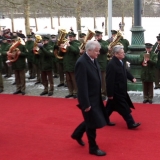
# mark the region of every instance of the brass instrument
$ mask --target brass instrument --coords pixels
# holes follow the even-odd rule
[[[59,29],[58,35],[57,44],[58,48],[61,44],[64,44],[64,49],[63,47],[62,49],[61,47],[61,52],[65,53],[66,51],[66,45],[65,44],[67,44],[69,42],[67,38],[66,40],[66,37],[67,33],[65,29],[61,29],[60,31]],[[60,51],[60,50],[56,49],[54,52],[55,56],[59,59],[64,59],[62,58],[64,57],[59,55]]]
[[[145,59],[150,59],[150,54],[148,52],[144,54],[144,57],[143,66],[147,66],[147,60]]]
[[[160,44],[158,43],[154,51],[154,53],[158,54],[157,50],[160,50]]]
[[[79,48],[79,49],[84,50],[85,50],[85,45],[87,42],[87,41],[92,39],[95,34],[94,32],[88,29],[88,32],[84,39],[84,40]]]
[[[39,43],[41,42],[42,38],[40,35],[35,35],[35,40],[34,44],[33,51],[34,54],[38,54],[39,49],[38,44]]]
[[[23,45],[25,45],[25,43],[22,38],[18,37],[16,42],[12,44],[11,48],[10,46],[8,53],[7,51],[7,59],[9,59],[5,62],[9,65],[13,64],[11,63],[14,62],[18,59],[20,52],[19,48],[17,48],[20,44]]]
[[[119,42],[122,37],[123,37],[120,31],[117,31],[117,33],[113,40],[109,45],[108,48],[109,50],[107,54],[107,60],[113,59],[112,58],[113,55],[112,54],[112,48],[117,45],[123,45]]]

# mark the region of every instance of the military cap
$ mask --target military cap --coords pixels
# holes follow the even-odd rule
[[[48,40],[49,42],[50,38],[50,37],[46,35],[41,38],[44,40]]]
[[[76,37],[75,36],[77,35],[73,32],[68,32],[68,36]]]
[[[11,37],[11,40],[17,40],[18,38],[19,37],[15,35]]]
[[[103,32],[96,30],[95,31],[95,35],[101,35]]]
[[[157,37],[156,35],[157,40],[160,40],[160,33]]]
[[[152,48],[153,46],[153,44],[149,43],[145,43],[145,48]]]
[[[27,35],[27,38],[32,38],[32,35]]]
[[[3,40],[7,40],[7,38],[3,36],[2,39]]]
[[[84,33],[80,33],[79,37],[82,38],[86,36],[86,34]]]
[[[112,35],[113,34],[117,34],[117,31],[115,30],[111,30]]]
[[[55,38],[56,36],[57,35],[53,34],[52,33],[51,38]]]

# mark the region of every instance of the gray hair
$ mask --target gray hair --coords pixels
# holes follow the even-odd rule
[[[124,48],[122,45],[117,45],[113,47],[112,51],[112,55],[113,55],[117,54],[120,50]]]
[[[101,46],[98,41],[96,41],[88,40],[85,46],[85,50],[87,51],[90,50],[94,50],[96,48],[101,48]]]

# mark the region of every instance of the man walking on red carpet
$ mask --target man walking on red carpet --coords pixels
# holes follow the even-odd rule
[[[96,59],[98,58],[100,48],[101,48],[100,44],[96,41],[88,41],[85,47],[86,51],[81,57],[77,60],[75,68],[75,76],[78,89],[78,94],[79,108],[81,109],[84,120],[76,129],[72,135],[72,138],[76,140],[79,144],[83,146],[85,144],[84,143],[81,138],[82,138],[84,132],[86,131],[87,136],[89,144],[89,153],[98,156],[103,156],[107,154],[104,151],[100,150],[96,142],[96,129],[104,127],[106,125],[105,112],[105,108],[102,100],[101,93],[101,75],[100,68]],[[74,133],[76,132],[77,134]]]
[[[125,56],[124,49],[123,51],[123,46],[119,45],[115,45],[112,50],[113,56],[109,63],[108,64],[106,72],[106,77],[107,95],[108,99],[106,107],[108,123],[109,121],[109,117],[112,113],[113,111],[117,111],[123,118],[126,122],[129,130],[130,129],[136,128],[141,124],[139,123],[135,123],[135,122],[131,114],[131,109],[129,108],[134,108],[134,107],[131,101],[127,92],[127,79],[128,79],[133,82],[136,82],[136,79],[126,70],[125,66],[122,61]]]

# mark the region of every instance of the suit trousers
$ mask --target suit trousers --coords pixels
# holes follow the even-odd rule
[[[60,84],[64,83],[64,74],[63,67],[63,63],[58,63],[58,70],[60,78]]]
[[[106,71],[101,71],[102,84],[101,82],[102,86],[101,89],[102,87],[101,91],[102,95],[106,96],[106,79],[105,81],[106,75]]]
[[[53,74],[52,70],[50,71],[41,71],[41,73],[42,83],[44,87],[44,91],[47,92],[48,92],[48,81],[50,85],[49,91],[52,92],[53,92],[54,88]]]
[[[81,139],[84,133],[85,132],[86,132],[88,140],[89,146],[89,150],[92,151],[96,151],[98,148],[98,146],[95,139],[96,139],[96,129],[89,128],[87,127],[85,122],[83,120],[83,122],[79,124],[72,134],[72,137],[77,139]]]
[[[25,87],[26,89],[25,82],[25,69],[21,70],[14,70],[15,77],[16,87],[16,91],[20,91],[25,92]]]
[[[143,86],[143,94],[144,100],[152,100],[153,98],[153,82],[142,82]]]
[[[160,81],[160,69],[157,69],[156,67],[155,78],[155,87],[160,87],[160,83],[159,85]]]
[[[130,126],[135,123],[135,122],[131,114],[124,114],[126,113],[122,114],[118,112],[123,118],[126,122],[127,126]],[[106,108],[106,122],[109,123],[110,122],[110,118],[109,118],[113,111],[114,111],[111,105],[108,105]]]
[[[75,77],[75,73],[73,72],[66,72],[66,80],[69,91],[69,94],[72,95],[76,95],[77,93],[77,87]]]

